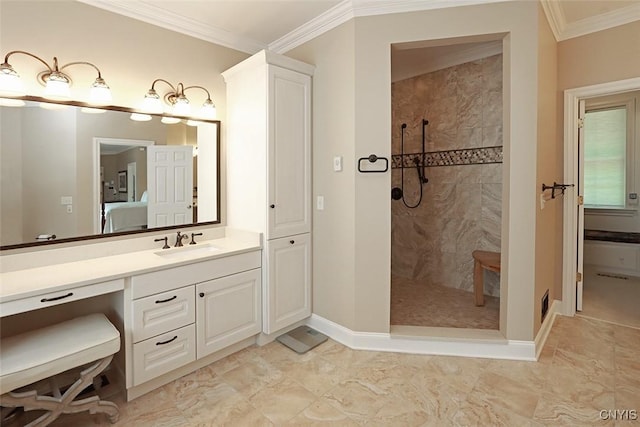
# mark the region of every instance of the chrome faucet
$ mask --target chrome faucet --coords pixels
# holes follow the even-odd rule
[[[182,235],[180,231],[177,232],[176,242],[174,246],[175,247],[182,247],[183,245],[182,241],[186,239],[188,239],[188,235]]]

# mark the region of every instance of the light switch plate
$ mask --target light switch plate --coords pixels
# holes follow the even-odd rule
[[[317,196],[317,201],[316,206],[317,210],[324,210],[324,197],[322,196]]]
[[[333,170],[337,172],[342,171],[342,156],[335,156],[333,159]]]

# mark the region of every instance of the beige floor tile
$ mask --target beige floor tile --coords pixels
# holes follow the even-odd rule
[[[306,408],[299,414],[284,425],[291,426],[310,427],[323,425],[322,426],[356,427],[359,424],[352,420],[346,415],[324,401],[317,400]]]
[[[285,378],[277,382],[272,383],[262,389],[253,395],[250,399],[251,404],[275,424],[279,425],[293,418],[317,399],[315,395],[296,382],[287,378]]]
[[[125,401],[123,391],[109,399],[119,404],[121,415],[117,426],[212,426],[313,426],[321,424],[333,426],[375,425],[394,426],[466,426],[475,425],[536,426],[637,426],[640,421],[600,420],[599,412],[604,409],[640,409],[640,331],[590,319],[557,316],[539,362],[529,362],[391,353],[353,350],[331,340],[300,356],[277,342],[262,347],[252,346],[129,402]],[[63,415],[51,425],[55,427],[111,426],[104,415],[83,414]],[[15,421],[2,423],[3,427],[12,427],[26,424]]]
[[[221,376],[222,380],[231,386],[247,398],[249,398],[266,386],[279,380],[283,377],[282,372],[271,365],[261,357],[257,357],[248,359],[238,366],[228,371]]]

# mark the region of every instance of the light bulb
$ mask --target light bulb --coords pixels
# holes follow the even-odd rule
[[[202,124],[202,122],[190,119],[186,121],[186,125],[191,126],[197,126],[201,124]]]
[[[19,76],[12,66],[7,63],[0,64],[0,94],[4,95],[15,96],[24,96],[26,93],[24,89],[23,84]]]
[[[131,120],[136,121],[149,121],[153,118],[150,115],[146,114],[136,113],[132,113],[130,117]]]
[[[69,79],[63,74],[54,70],[47,78],[46,83],[44,94],[46,98],[57,100],[65,100],[70,98]]]
[[[172,113],[179,116],[185,116],[189,115],[191,110],[189,100],[182,94],[175,98]]]
[[[216,108],[212,101],[208,98],[203,105],[200,111],[200,117],[204,119],[215,120],[217,115]]]
[[[180,118],[163,116],[161,120],[162,123],[167,124],[176,124],[180,122],[181,120]]]
[[[153,114],[160,114],[163,112],[163,108],[162,103],[157,93],[154,89],[150,89],[145,96],[142,106],[142,110],[148,113]]]
[[[109,87],[101,77],[98,77],[92,85],[90,91],[89,99],[92,104],[102,105],[106,105],[112,102],[112,97],[111,92]]]

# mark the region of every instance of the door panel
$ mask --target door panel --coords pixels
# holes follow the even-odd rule
[[[147,158],[148,196],[148,227],[155,227],[184,224],[192,222],[193,166],[192,146],[153,146],[148,148]]]

